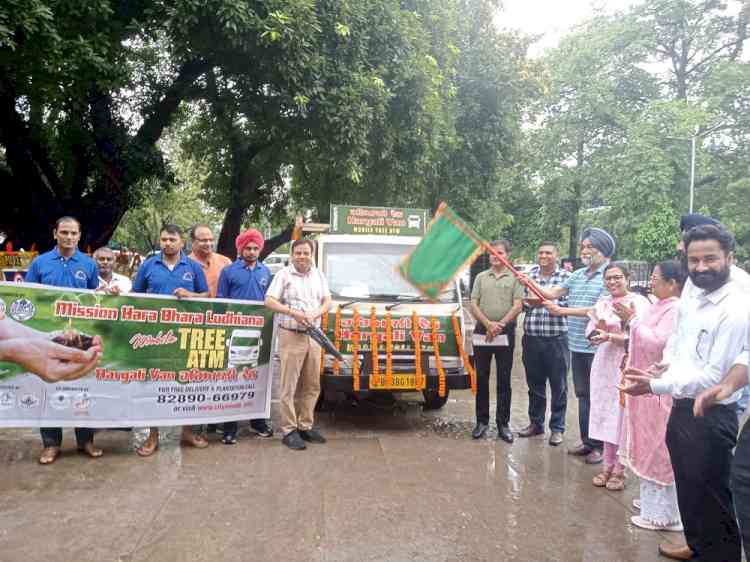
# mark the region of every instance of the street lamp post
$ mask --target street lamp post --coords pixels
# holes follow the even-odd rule
[[[723,125],[724,124],[720,122],[702,131],[697,126],[694,134],[689,137],[664,137],[671,140],[690,141],[691,143],[691,158],[690,175],[689,198],[689,213],[693,214],[694,202],[695,176],[696,148],[696,140],[706,136]]]

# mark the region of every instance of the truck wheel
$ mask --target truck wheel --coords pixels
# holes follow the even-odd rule
[[[424,410],[436,410],[442,408],[448,400],[449,390],[446,390],[445,396],[441,397],[436,390],[423,390],[423,395],[425,401],[423,406]]]

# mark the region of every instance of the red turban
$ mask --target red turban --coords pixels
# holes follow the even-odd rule
[[[235,243],[238,253],[240,255],[242,251],[250,242],[255,243],[262,251],[264,244],[264,239],[261,233],[255,229],[248,229],[237,236]]]

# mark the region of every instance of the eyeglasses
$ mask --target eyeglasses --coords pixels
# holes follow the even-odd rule
[[[609,276],[604,278],[606,282],[619,281],[625,279],[625,275],[616,275],[614,276]]]

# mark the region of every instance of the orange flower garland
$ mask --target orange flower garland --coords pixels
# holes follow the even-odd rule
[[[439,325],[437,317],[433,316],[431,321],[432,337],[436,369],[438,373],[438,390],[439,396],[444,397],[446,394],[446,375],[442,365],[440,354],[438,336],[438,327]]]
[[[327,311],[323,316],[321,320],[321,328],[324,333],[327,331],[329,320]],[[320,375],[322,376],[324,372],[325,352],[321,346],[320,357]]]
[[[464,366],[470,378],[470,384],[473,395],[476,395],[477,391],[477,386],[476,373],[465,351],[463,344],[463,337],[460,329],[460,325],[457,317],[454,313],[452,317],[452,324],[458,351],[464,364]]]
[[[370,316],[371,340],[371,349],[372,371],[370,378],[370,387],[373,388],[373,380],[379,380],[379,368],[378,345],[377,322],[376,306],[372,306]]]
[[[385,319],[386,325],[385,329],[386,337],[386,377],[385,386],[390,389],[393,385],[393,373],[392,369],[393,349],[392,318],[390,312],[386,312]]]
[[[334,331],[335,342],[335,346],[338,351],[342,350],[341,349],[341,308],[342,307],[338,306],[336,311]],[[333,370],[334,374],[337,375],[340,373],[340,362],[338,359],[334,359]]]
[[[358,310],[354,307],[353,314],[352,347],[352,365],[353,387],[353,391],[360,391],[360,382],[359,345],[360,337],[359,322],[360,318]]]
[[[416,389],[421,391],[424,387],[424,379],[421,366],[421,332],[419,328],[418,317],[416,311],[412,311],[412,335],[414,343],[415,361],[416,383]]]

